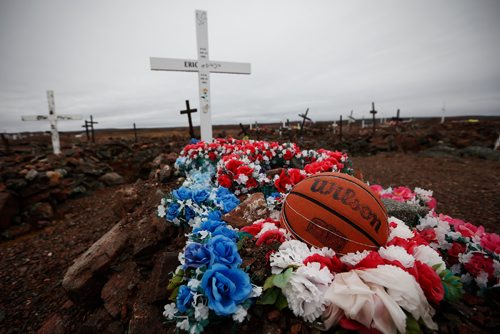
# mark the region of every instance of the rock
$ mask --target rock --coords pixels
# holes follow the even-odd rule
[[[33,225],[24,223],[23,224],[17,225],[12,226],[2,232],[2,236],[6,238],[7,239],[13,239],[17,237],[18,236],[26,234],[31,231]]]
[[[29,181],[30,181],[34,180],[37,176],[38,175],[38,171],[34,169],[30,170],[25,176],[25,179]]]
[[[39,202],[41,203],[36,203],[30,210],[30,217],[32,217],[32,219],[39,220],[51,220],[54,216],[54,211],[50,203],[44,202]]]
[[[128,213],[132,212],[140,201],[139,202],[139,198],[136,187],[130,186],[123,189],[118,190],[119,199],[113,207],[113,211],[119,218],[124,217]]]
[[[166,183],[171,179],[174,174],[174,169],[169,165],[164,165],[164,166],[158,169],[154,172],[154,177],[157,181],[162,183]]]
[[[160,312],[160,308],[140,302],[136,302],[133,307],[133,313],[131,319],[129,323],[128,334],[141,334],[146,332],[151,333],[164,333],[165,331],[163,324],[164,319]]]
[[[104,308],[100,308],[93,313],[89,315],[84,323],[78,326],[78,333],[104,333],[106,328],[114,321]]]
[[[420,156],[431,157],[456,156],[458,151],[454,148],[450,146],[444,144],[440,144],[418,153]]]
[[[222,219],[234,227],[241,228],[248,225],[252,224],[256,220],[268,217],[268,211],[266,201],[263,193],[258,192],[251,195],[232,211],[224,215]]]
[[[153,269],[149,279],[141,288],[145,295],[143,299],[149,303],[155,303],[159,301],[164,300],[168,297],[166,290],[169,281],[173,273],[179,264],[178,256],[178,252],[162,252],[156,256]]]
[[[139,257],[151,254],[157,249],[160,241],[165,240],[167,229],[167,224],[160,218],[154,214],[151,216],[145,217],[133,225],[133,238],[132,236],[133,254],[135,257]]]
[[[0,192],[0,229],[4,229],[11,225],[13,217],[18,213],[19,207],[19,202],[14,196],[7,192]]]
[[[120,314],[123,307],[126,307],[130,292],[136,285],[138,280],[134,262],[128,262],[126,268],[121,272],[113,274],[101,291],[101,298],[104,303],[104,307],[113,318],[117,318]]]
[[[383,198],[382,201],[386,208],[388,216],[393,216],[403,221],[412,226],[418,223],[419,217],[425,216],[430,210],[429,208],[420,206],[418,205],[405,203],[386,198]]]
[[[63,334],[65,333],[64,322],[60,315],[56,313],[56,314],[52,315],[49,319],[45,321],[41,327],[36,333],[37,334]]]
[[[124,225],[123,220],[117,224],[97,241],[84,253],[79,257],[75,261],[65,274],[62,284],[68,295],[73,301],[85,303],[94,299],[99,292],[100,288],[103,284],[98,276],[109,267],[111,263],[121,252],[126,246],[129,238],[128,230]]]
[[[469,146],[459,151],[459,154],[463,156],[468,156],[483,159],[495,161],[500,161],[500,152],[486,147],[476,146]]]
[[[124,184],[125,182],[124,178],[122,176],[115,172],[109,172],[99,177],[99,181],[103,182],[104,183],[109,186]]]

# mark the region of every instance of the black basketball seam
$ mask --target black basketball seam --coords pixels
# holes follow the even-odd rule
[[[362,186],[353,181],[350,180],[346,178],[338,177],[340,176],[329,175],[325,175],[321,173],[309,177],[306,179],[305,180],[319,177],[324,176],[322,177],[330,176],[328,177],[338,178],[346,181],[356,185],[360,188],[365,191],[374,199],[384,212],[388,212],[387,211],[385,207],[379,198],[376,197],[369,191]],[[301,183],[296,184],[297,185]]]
[[[293,194],[299,196],[308,200],[321,207],[339,218],[360,232],[371,241],[376,245],[380,247],[381,245],[380,243],[375,240],[372,236],[348,219],[339,213],[333,210],[324,204],[315,199],[301,193],[291,191],[289,194]]]

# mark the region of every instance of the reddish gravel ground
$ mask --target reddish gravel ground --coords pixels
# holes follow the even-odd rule
[[[94,242],[114,225],[119,219],[111,209],[117,200],[117,188],[109,188],[94,193],[86,197],[67,201],[59,210],[62,214],[62,218],[46,228],[17,239],[0,244],[0,333],[34,333],[48,316],[69,302],[61,285],[62,279],[69,265]],[[353,158],[354,168],[361,171],[366,179],[372,183],[378,183],[385,187],[403,185],[434,190],[434,194],[438,201],[438,211],[477,224],[485,225],[489,231],[499,231],[500,204],[497,190],[500,184],[500,163],[470,158],[423,158],[418,155],[388,154],[379,154],[374,156]],[[149,203],[153,208],[158,203]]]

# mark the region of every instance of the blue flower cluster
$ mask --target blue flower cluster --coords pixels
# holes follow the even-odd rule
[[[183,225],[196,226],[201,220],[210,219],[220,219],[222,215],[234,209],[240,203],[239,199],[226,188],[222,187],[216,188],[210,185],[205,185],[199,180],[188,179],[187,187],[184,185],[172,191],[170,196],[162,201],[158,211],[159,216],[163,217],[168,221],[176,225]]]

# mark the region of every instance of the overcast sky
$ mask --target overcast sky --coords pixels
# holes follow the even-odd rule
[[[278,122],[287,118],[294,121],[307,107],[312,120],[335,120],[353,110],[356,118],[370,117],[371,102],[375,101],[379,117],[393,117],[399,107],[402,116],[440,116],[444,103],[447,115],[500,115],[500,1],[425,0],[411,1],[272,1],[266,0],[222,1],[30,0],[0,0],[0,132],[48,130],[46,122],[21,122],[21,115],[47,114],[46,90],[54,90],[56,110],[59,114],[80,114],[86,119],[92,114],[99,123],[98,128],[129,128],[135,122],[138,127],[163,127],[187,125],[186,116],[178,114],[188,98],[192,107],[198,107],[198,78],[196,73],[150,71],[149,56],[196,59],[195,9],[208,11],[209,56],[213,60],[251,63],[252,75],[211,74],[212,119],[214,124],[261,122]],[[59,122],[60,131],[81,129],[81,121]],[[194,114],[194,124],[199,125],[199,114]]]

